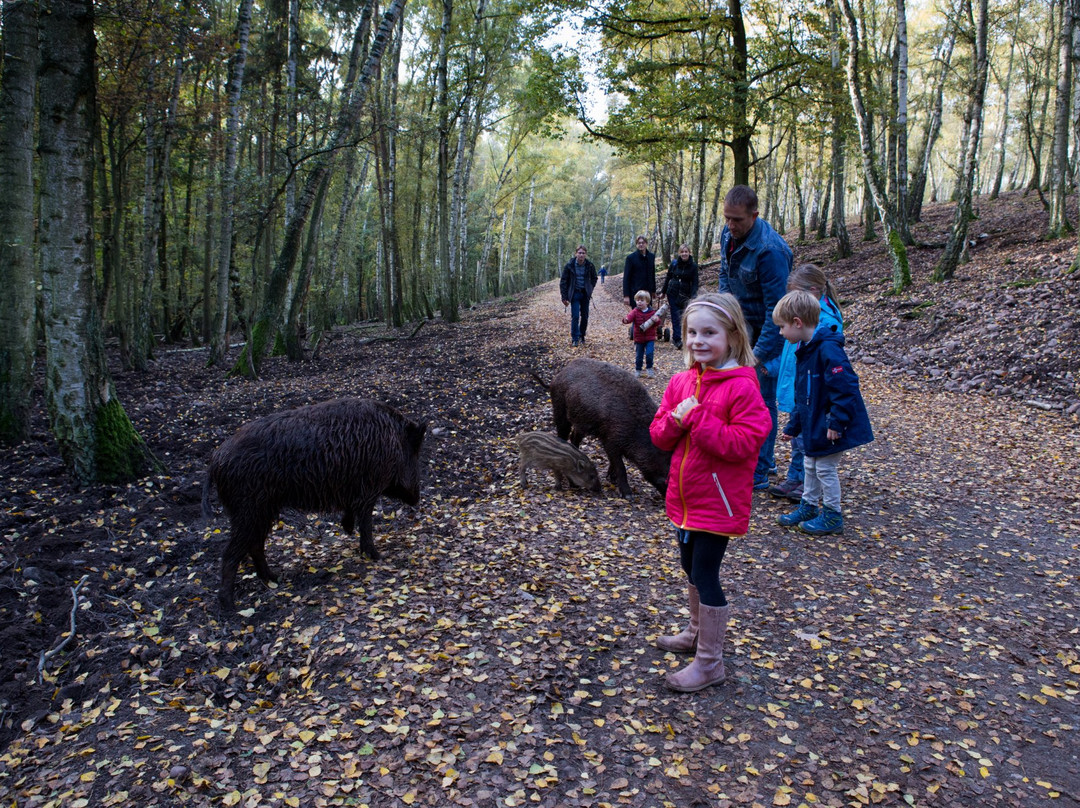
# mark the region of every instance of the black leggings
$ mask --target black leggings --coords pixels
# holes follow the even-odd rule
[[[700,603],[712,607],[726,606],[727,602],[719,580],[719,569],[722,562],[728,545],[729,537],[700,531],[691,531],[676,529],[676,537],[680,551],[680,560],[682,568],[690,581],[698,590]]]

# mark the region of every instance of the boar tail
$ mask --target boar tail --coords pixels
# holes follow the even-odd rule
[[[529,372],[532,377],[537,380],[540,385],[546,390],[549,390],[549,385],[539,374],[537,370],[529,368]]]

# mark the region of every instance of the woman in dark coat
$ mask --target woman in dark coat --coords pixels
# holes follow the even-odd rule
[[[677,348],[682,348],[681,331],[682,315],[687,303],[697,295],[699,284],[699,271],[698,266],[687,245],[683,244],[679,248],[677,257],[673,259],[659,295],[666,297],[670,308],[673,344]]]

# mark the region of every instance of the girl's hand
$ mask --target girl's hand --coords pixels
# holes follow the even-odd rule
[[[827,429],[827,438],[831,441],[835,441],[841,439],[841,433],[833,429]]]
[[[672,413],[674,418],[681,423],[683,419],[689,411],[699,404],[699,403],[695,396],[691,395],[676,406]]]
[[[783,441],[788,442],[792,441],[794,437],[785,433],[780,433],[780,435]]]

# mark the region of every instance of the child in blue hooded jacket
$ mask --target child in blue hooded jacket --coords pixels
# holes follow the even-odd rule
[[[802,290],[812,293],[819,301],[821,309],[817,330],[830,330],[843,333],[843,319],[836,295],[823,270],[812,263],[797,265],[788,276],[787,291]],[[777,378],[777,402],[779,410],[789,414],[794,412],[794,389],[796,360],[795,353],[797,344],[785,341],[781,354],[766,364],[766,371]],[[790,450],[790,461],[785,479],[769,486],[768,493],[774,496],[787,498],[795,502],[801,501],[804,481],[804,461],[801,436],[791,439]]]
[[[802,435],[805,470],[804,491],[799,507],[794,511],[779,518],[779,524],[788,527],[797,526],[806,533],[821,535],[844,532],[837,467],[843,452],[874,440],[869,417],[859,389],[858,379],[844,350],[844,336],[834,331],[817,329],[822,306],[812,293],[796,289],[780,299],[773,311],[773,321],[780,324],[780,332],[789,343],[796,343],[795,403],[792,417],[783,433],[785,441]]]

